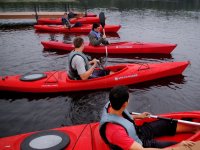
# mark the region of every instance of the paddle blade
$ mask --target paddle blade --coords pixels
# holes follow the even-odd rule
[[[102,11],[99,15],[99,18],[101,26],[104,28],[105,24],[105,15]]]

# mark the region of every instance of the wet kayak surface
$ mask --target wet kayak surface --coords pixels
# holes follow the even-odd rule
[[[165,56],[161,55],[108,55],[108,61],[107,65],[112,65],[120,63],[145,63],[175,61],[190,61],[191,65],[185,70],[181,76],[172,77],[130,86],[130,98],[128,110],[138,112],[148,111],[154,114],[170,112],[200,110],[200,105],[199,100],[200,82],[199,78],[200,74],[200,67],[199,63],[200,51],[200,25],[200,12],[198,8],[199,4],[194,8],[186,8],[181,5],[180,8],[175,4],[165,2],[167,8],[151,7],[141,9],[138,5],[138,8],[124,8],[124,6],[108,9],[103,6],[100,8],[91,8],[90,11],[96,13],[105,12],[107,24],[120,24],[122,28],[118,31],[118,35],[108,35],[111,42],[120,42],[124,41],[166,43],[177,44],[177,46],[170,55]],[[6,92],[0,92],[0,137],[3,137],[28,132],[53,128],[70,125],[94,122],[99,120],[102,108],[108,100],[109,93],[109,89],[104,90],[50,94],[30,94]],[[67,42],[72,42],[74,38],[78,34],[43,33],[35,32],[33,26],[13,26],[9,27],[0,27],[0,76],[31,73],[32,72],[43,72],[53,70],[62,70],[66,68],[68,52],[46,51],[43,47],[40,42],[48,40],[55,40]],[[34,20],[0,20],[0,24],[15,22],[34,22]],[[90,54],[91,57],[99,58],[106,55]],[[87,35],[81,35],[85,41],[89,41]]]

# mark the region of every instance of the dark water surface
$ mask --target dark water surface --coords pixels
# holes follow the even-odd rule
[[[123,1],[117,0],[115,1],[96,1],[96,3],[89,1],[90,7],[89,11],[96,13],[103,11],[107,17],[106,23],[111,24],[121,24],[122,27],[118,33],[120,38],[116,36],[108,39],[111,41],[131,41],[150,42],[173,43],[179,44],[170,56],[150,56],[146,55],[140,56],[135,55],[121,56],[109,55],[108,61],[108,65],[120,63],[156,62],[177,61],[189,60],[191,64],[181,76],[172,77],[149,82],[142,84],[128,86],[131,88],[129,111],[141,112],[146,111],[153,113],[152,114],[179,111],[200,110],[200,29],[200,13],[199,1],[141,1],[132,0]],[[3,137],[32,131],[48,129],[61,126],[70,125],[93,122],[99,120],[102,107],[108,99],[109,90],[100,90],[96,91],[76,92],[69,93],[47,94],[31,94],[4,92],[0,92],[0,137]],[[56,70],[65,69],[68,53],[44,51],[40,41],[45,40],[59,40],[72,41],[76,35],[53,34],[43,33],[36,33],[31,25],[26,27],[12,27],[6,28],[1,27],[0,32],[0,75],[6,75],[23,74],[33,72],[41,72],[51,70]],[[3,4],[0,8],[1,11],[18,9],[18,5],[12,6],[8,4]],[[0,20],[1,24],[12,22],[34,22],[34,20]],[[43,9],[47,8],[55,10],[53,6],[42,8]],[[81,35],[87,42],[88,40],[87,36]],[[22,8],[30,8],[24,4]],[[101,57],[93,55],[91,57]]]

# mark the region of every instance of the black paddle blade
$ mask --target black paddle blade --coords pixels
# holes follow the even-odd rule
[[[100,12],[99,17],[101,26],[104,28],[105,24],[105,16],[104,12]]]

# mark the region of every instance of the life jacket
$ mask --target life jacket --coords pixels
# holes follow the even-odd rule
[[[91,34],[95,36],[97,40],[101,37],[101,33],[97,32],[93,30],[91,30],[90,33]]]
[[[62,24],[65,25],[70,25],[70,23],[69,18],[62,17]]]
[[[134,123],[134,119],[133,121],[132,117],[127,110],[128,109],[125,109],[122,115],[124,116],[122,117],[120,117],[116,115],[110,114],[107,111],[108,108],[110,103],[109,102],[104,106],[102,115],[100,123],[100,129],[99,127],[100,134],[105,143],[108,144],[111,149],[115,150],[122,149],[116,145],[114,145],[107,140],[105,132],[107,122],[108,123],[112,123],[117,124],[123,127],[126,131],[128,135],[134,139],[134,140],[142,145],[142,142],[137,135],[136,129]]]
[[[89,68],[89,63],[88,59],[85,54],[84,54],[81,52],[80,52],[73,50],[74,51],[70,52],[68,59],[69,67],[68,74],[71,79],[80,79],[80,77],[77,71],[77,70],[72,67],[72,61],[74,57],[74,56],[78,55],[82,57],[83,58],[85,63],[85,66],[86,72]]]

